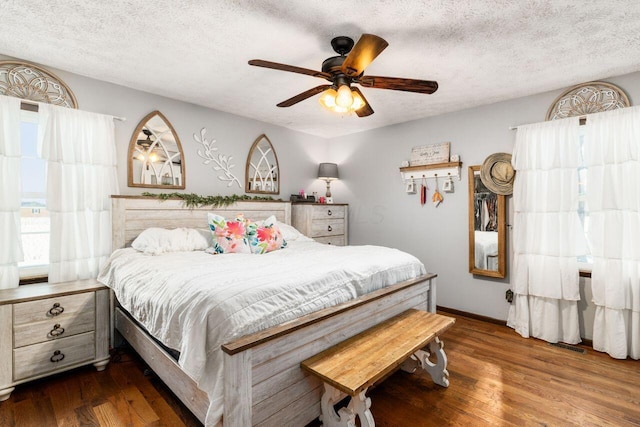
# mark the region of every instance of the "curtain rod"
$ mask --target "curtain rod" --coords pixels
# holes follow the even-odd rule
[[[586,124],[587,116],[585,115],[581,115],[583,116],[579,116],[579,125],[583,125]],[[528,124],[523,124],[525,125],[511,126],[510,125],[509,130],[517,130],[519,126],[524,126]]]
[[[26,111],[37,112],[38,112],[38,108],[39,104],[37,101],[23,100],[25,99],[21,100],[21,109]],[[126,121],[126,117],[110,116],[115,120],[122,121]]]

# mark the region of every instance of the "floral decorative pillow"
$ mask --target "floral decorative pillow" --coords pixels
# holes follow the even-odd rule
[[[213,253],[217,254],[234,253],[251,253],[246,233],[248,221],[244,218],[242,214],[238,214],[234,220],[228,220],[221,216],[213,213],[208,213],[208,222],[213,238]]]
[[[252,222],[248,224],[246,233],[251,252],[255,254],[262,254],[285,248],[287,244],[278,225],[275,216],[271,216],[259,223]]]

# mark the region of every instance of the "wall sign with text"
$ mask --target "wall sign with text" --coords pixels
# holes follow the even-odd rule
[[[442,143],[420,146],[412,148],[410,159],[410,166],[416,166],[440,163],[445,163],[449,162],[450,150],[450,142],[444,142]]]

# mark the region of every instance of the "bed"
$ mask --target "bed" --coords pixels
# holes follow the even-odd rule
[[[221,405],[224,409],[222,417],[209,417],[207,425],[241,426],[256,425],[264,426],[305,425],[320,415],[320,399],[322,388],[320,382],[302,371],[299,366],[301,361],[337,343],[410,308],[435,311],[435,274],[421,274],[388,286],[355,291],[351,297],[334,305],[320,308],[285,321],[261,330],[256,330],[223,342],[219,352],[224,368],[217,385],[221,390],[220,406],[214,398],[210,404],[209,397],[160,343],[149,335],[138,319],[133,319],[126,310],[127,302],[117,300],[112,291],[113,327],[139,354],[190,410],[204,423],[208,409],[215,413]],[[151,197],[113,196],[112,202],[113,237],[112,242],[114,251],[127,247],[140,232],[151,226],[167,228],[184,227],[201,228],[207,211],[228,216],[242,211],[247,219],[260,220],[274,215],[280,223],[291,224],[291,204],[287,202],[240,202],[225,208],[200,207],[187,209],[181,200],[160,201]],[[278,252],[312,250],[322,250],[317,243],[302,243]],[[272,260],[285,254],[269,254]],[[217,257],[199,253],[196,257]],[[333,279],[327,279],[325,284],[329,286]],[[262,255],[248,255],[256,257],[266,257]]]

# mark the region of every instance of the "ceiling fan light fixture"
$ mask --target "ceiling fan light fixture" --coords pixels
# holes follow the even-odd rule
[[[335,103],[339,106],[346,109],[351,109],[354,99],[352,95],[352,91],[348,85],[341,85],[338,89],[337,94],[335,99]]]
[[[332,112],[341,114],[356,111],[366,105],[366,103],[359,93],[345,85],[341,85],[337,91],[333,88],[328,89],[322,93],[319,99],[319,103],[326,109]],[[352,100],[347,104],[343,100],[347,99],[347,95]],[[345,90],[349,93],[345,96]],[[340,98],[341,94],[342,89],[342,98]]]
[[[329,88],[320,95],[319,101],[322,106],[328,110],[333,111],[336,106],[336,102],[337,91],[333,88]]]
[[[366,103],[362,97],[357,91],[353,90],[352,89],[353,102],[350,108],[351,111],[356,111],[365,106],[367,104]]]

